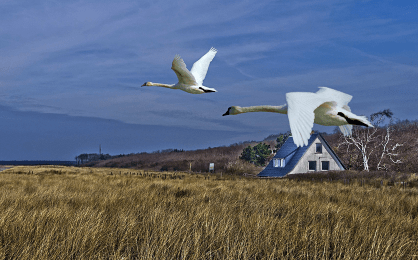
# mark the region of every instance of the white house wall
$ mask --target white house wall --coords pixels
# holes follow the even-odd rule
[[[288,173],[289,174],[303,173],[314,172],[309,170],[309,161],[316,161],[316,172],[318,172],[322,171],[321,168],[321,161],[329,161],[329,169],[330,171],[335,170],[342,170],[333,158],[319,138],[317,137],[308,149],[307,149],[305,153],[294,168],[293,170]],[[321,143],[322,145],[322,153],[316,153],[316,143]]]

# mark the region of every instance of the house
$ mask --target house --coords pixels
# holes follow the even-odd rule
[[[345,170],[345,167],[341,161],[320,133],[313,133],[308,141],[308,146],[298,147],[294,144],[292,136],[290,136],[265,168],[265,169],[258,174],[259,177],[282,177],[288,174],[307,173],[325,171]]]

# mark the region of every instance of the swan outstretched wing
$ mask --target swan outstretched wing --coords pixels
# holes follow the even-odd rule
[[[350,101],[351,101],[352,97],[351,95],[326,87],[319,87],[319,89],[316,93],[319,97],[320,95],[321,100],[329,101],[333,101],[337,103],[337,106],[347,106]]]
[[[316,92],[323,100],[331,100],[335,102],[341,111],[336,112],[341,112],[347,117],[354,121],[358,121],[370,127],[374,126],[368,121],[366,117],[362,116],[358,116],[352,113],[350,108],[348,105],[352,98],[352,96],[348,94],[330,88],[324,87],[320,87],[320,90]],[[339,126],[339,127],[344,136],[349,136],[352,134],[352,130],[353,126],[350,124],[346,125]]]
[[[186,65],[183,60],[179,55],[176,55],[172,63],[172,67],[171,68],[176,74],[178,78],[179,83],[187,85],[197,85],[196,79],[195,78],[191,72],[187,69]]]
[[[314,110],[323,103],[325,102],[322,98],[318,97],[317,93],[301,92],[292,92],[286,94],[286,99],[288,106],[288,115],[289,123],[294,142],[298,147],[300,146],[307,145],[309,140],[311,131],[313,127],[315,117]]]
[[[216,49],[212,47],[208,52],[197,61],[194,63],[190,72],[194,77],[195,78],[198,85],[202,85],[207,73],[208,69],[210,63],[216,55],[217,51]]]

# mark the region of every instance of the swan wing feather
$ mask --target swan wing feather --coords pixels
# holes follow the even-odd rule
[[[207,73],[209,66],[210,63],[216,55],[217,51],[216,49],[212,47],[208,52],[197,61],[194,63],[190,72],[194,77],[195,78],[198,85],[202,85]]]
[[[336,102],[337,106],[347,106],[350,101],[351,101],[352,97],[351,95],[326,87],[319,87],[319,90],[315,93],[318,95],[324,100],[328,101],[332,101]]]
[[[352,134],[352,130],[353,126],[351,125],[343,125],[339,126],[339,127],[344,136],[350,136]]]
[[[195,78],[191,72],[187,69],[186,65],[183,60],[179,55],[176,55],[172,63],[172,67],[171,68],[176,74],[178,78],[178,80],[180,84],[191,85],[197,85],[197,83]]]
[[[307,145],[310,137],[310,133],[313,127],[315,117],[314,110],[323,103],[326,102],[315,93],[303,92],[291,92],[286,94],[286,99],[288,106],[288,115],[289,123],[294,142],[298,147],[300,146]]]

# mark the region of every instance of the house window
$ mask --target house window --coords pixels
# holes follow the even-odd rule
[[[322,170],[324,171],[328,171],[329,169],[329,161],[322,161]]]
[[[276,167],[283,167],[285,166],[285,162],[284,158],[277,158],[279,159],[274,159],[273,162],[273,166]]]
[[[316,161],[309,161],[309,170],[312,171],[316,171]]]
[[[279,159],[274,159],[273,161],[274,167],[279,167]]]
[[[316,143],[316,153],[322,153],[322,144],[320,143]]]

